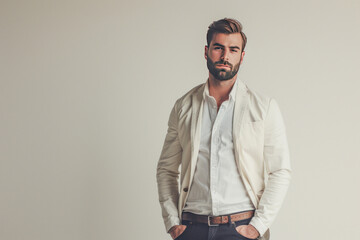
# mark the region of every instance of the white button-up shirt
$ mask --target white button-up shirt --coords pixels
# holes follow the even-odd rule
[[[255,209],[248,195],[236,166],[232,134],[233,117],[236,89],[236,85],[239,80],[237,78],[229,95],[229,99],[223,102],[217,112],[217,104],[215,98],[209,95],[209,79],[206,84],[203,96],[204,105],[201,129],[201,135],[199,152],[193,182],[183,211],[203,215],[210,215],[214,216],[230,214],[237,212]]]

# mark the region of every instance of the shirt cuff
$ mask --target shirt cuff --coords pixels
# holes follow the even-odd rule
[[[267,231],[268,227],[266,227],[258,217],[253,217],[249,224],[255,227],[258,232],[259,232],[260,236],[264,236],[262,235]]]
[[[173,217],[169,219],[167,219],[169,220],[165,222],[166,232],[169,233],[169,231],[171,228],[172,227],[175,225],[180,225],[180,219],[177,217]]]

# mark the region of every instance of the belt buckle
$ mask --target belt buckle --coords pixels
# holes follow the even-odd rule
[[[219,226],[219,224],[211,224],[211,220],[209,219],[213,216],[207,216],[208,220],[208,226]]]

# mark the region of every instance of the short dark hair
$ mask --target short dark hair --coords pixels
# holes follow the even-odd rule
[[[243,42],[242,43],[242,51],[244,51],[246,45],[247,39],[246,35],[245,34],[242,30],[243,28],[241,23],[235,19],[228,18],[224,18],[213,22],[208,28],[207,35],[207,41],[208,47],[214,35],[214,34],[219,33],[231,34],[232,33],[240,33],[242,37]]]

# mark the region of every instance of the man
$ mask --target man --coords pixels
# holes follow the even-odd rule
[[[177,100],[170,114],[167,133],[157,168],[157,178],[159,199],[166,229],[173,239],[196,240],[269,239],[268,229],[279,211],[289,185],[291,172],[285,126],[277,102],[273,99],[259,94],[251,90],[238,77],[238,70],[244,58],[247,38],[242,30],[242,26],[237,20],[225,18],[214,22],[210,25],[207,34],[207,46],[205,46],[205,57],[209,71],[209,76],[206,82],[194,88]],[[178,186],[179,173],[180,175],[180,194]],[[178,169],[181,164],[181,175]]]

